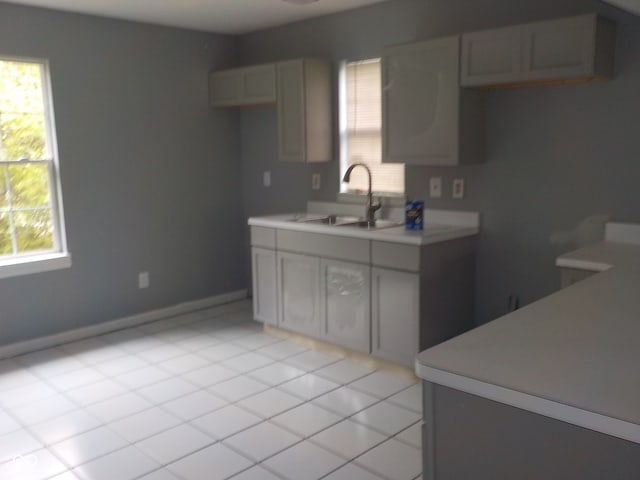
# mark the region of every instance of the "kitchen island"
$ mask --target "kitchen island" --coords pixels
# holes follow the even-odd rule
[[[616,229],[619,224],[608,226],[608,240],[559,257],[557,266],[600,272],[528,306],[425,351],[416,356],[416,374],[423,379],[424,417],[424,478],[431,480],[561,479],[565,480],[640,479],[640,296],[640,235],[615,235],[616,231],[639,233],[640,228]]]

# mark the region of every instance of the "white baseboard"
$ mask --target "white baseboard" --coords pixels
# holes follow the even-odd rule
[[[0,347],[0,359],[8,358],[35,351],[127,328],[162,319],[188,313],[247,298],[247,289],[240,290],[179,304],[165,308],[153,310],[130,316],[55,334],[15,343]]]

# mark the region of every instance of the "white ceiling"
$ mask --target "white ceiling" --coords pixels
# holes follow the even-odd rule
[[[637,15],[640,15],[640,0],[606,0],[606,2],[619,7]]]
[[[38,6],[47,8],[150,23],[219,33],[236,34],[245,33],[265,28],[381,2],[386,0],[322,0],[306,5],[295,5],[279,0],[7,0],[11,3]]]

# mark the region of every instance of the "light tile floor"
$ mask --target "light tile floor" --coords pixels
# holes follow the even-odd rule
[[[415,480],[421,476],[421,389],[418,383],[395,373],[373,370],[350,359],[310,350],[300,344],[263,333],[261,324],[252,321],[249,301],[243,301],[168,319],[0,361],[0,480],[220,480],[315,480]]]

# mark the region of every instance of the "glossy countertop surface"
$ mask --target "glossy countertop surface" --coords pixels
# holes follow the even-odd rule
[[[514,312],[420,353],[416,358],[416,373],[423,379],[631,441],[640,443],[640,245],[604,241],[558,257],[557,265],[601,272]]]
[[[301,222],[300,219],[323,216],[320,214],[293,213],[287,214],[256,217],[249,218],[248,224],[252,226],[291,230],[305,232],[328,234],[339,236],[405,244],[420,246],[479,234],[479,226],[457,222],[445,223],[448,219],[439,217],[436,222],[431,222],[426,217],[423,231],[407,231],[399,221],[399,226],[379,229],[368,229],[355,226],[336,226]]]

